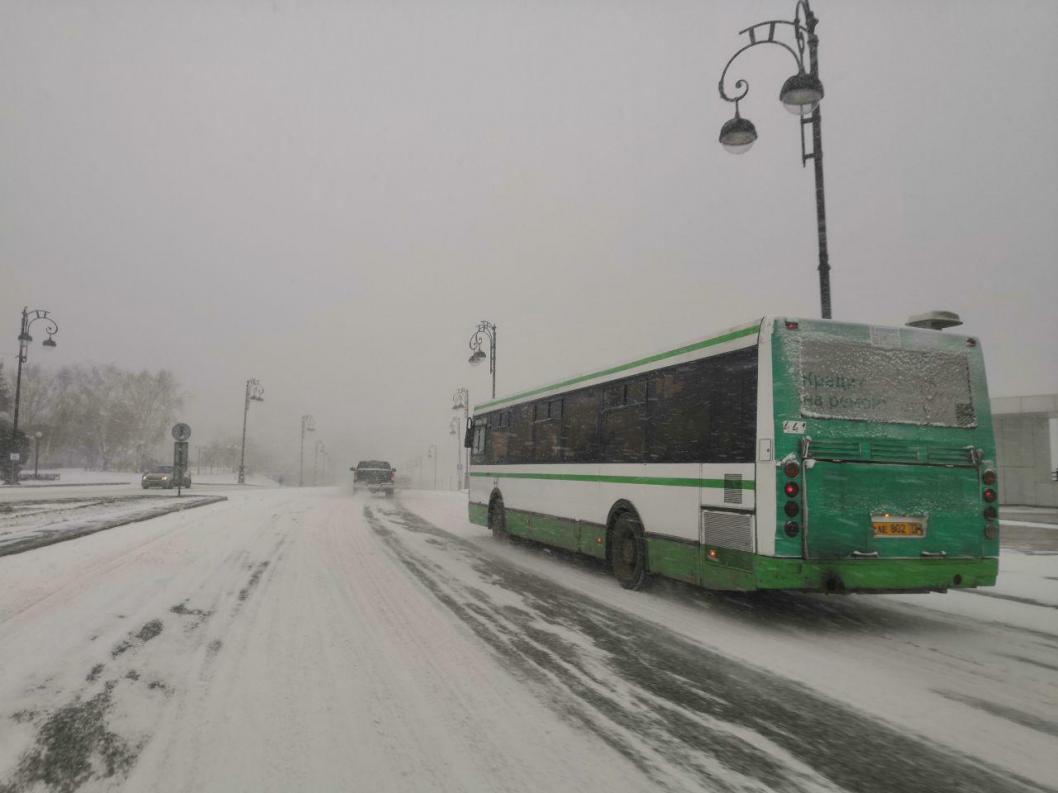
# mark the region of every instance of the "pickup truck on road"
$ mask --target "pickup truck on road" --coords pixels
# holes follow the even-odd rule
[[[354,467],[350,469],[354,474],[352,490],[354,494],[365,489],[369,492],[383,492],[387,498],[393,496],[396,471],[388,462],[376,460],[362,460]]]

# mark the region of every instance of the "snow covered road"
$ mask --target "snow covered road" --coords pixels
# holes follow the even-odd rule
[[[535,547],[498,542],[465,520],[465,495],[409,492],[397,500],[352,496],[332,489],[223,491],[230,501],[114,529],[0,561],[0,791],[259,791],[564,791],[703,790],[1010,791],[1054,789],[1058,727],[1058,556],[1008,554],[1014,589],[988,593],[889,597],[731,596],[663,584],[648,592],[626,593],[595,563]]]

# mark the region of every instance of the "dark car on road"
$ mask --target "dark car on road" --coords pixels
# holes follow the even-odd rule
[[[396,471],[387,461],[373,460],[362,460],[354,467],[350,469],[354,474],[352,490],[354,494],[362,490],[370,492],[382,492],[387,497],[391,497],[394,491]]]
[[[191,488],[191,478],[189,472],[184,471],[182,481],[178,482],[175,477],[173,466],[159,465],[152,468],[141,476],[141,484],[144,489],[155,487],[170,489],[174,487]]]

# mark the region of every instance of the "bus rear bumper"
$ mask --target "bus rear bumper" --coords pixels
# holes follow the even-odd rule
[[[862,592],[925,592],[995,585],[998,571],[998,558],[992,558],[821,560],[786,559],[756,556],[753,562],[757,589],[781,589],[835,593]]]

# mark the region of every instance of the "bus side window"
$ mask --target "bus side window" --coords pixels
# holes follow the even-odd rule
[[[485,418],[480,418],[474,420],[474,434],[472,454],[473,456],[472,462],[475,464],[484,464],[486,461],[485,457],[486,439],[487,424]]]
[[[563,453],[564,462],[597,462],[599,454],[599,419],[605,390],[601,387],[594,387],[575,392],[566,397],[562,425]]]

